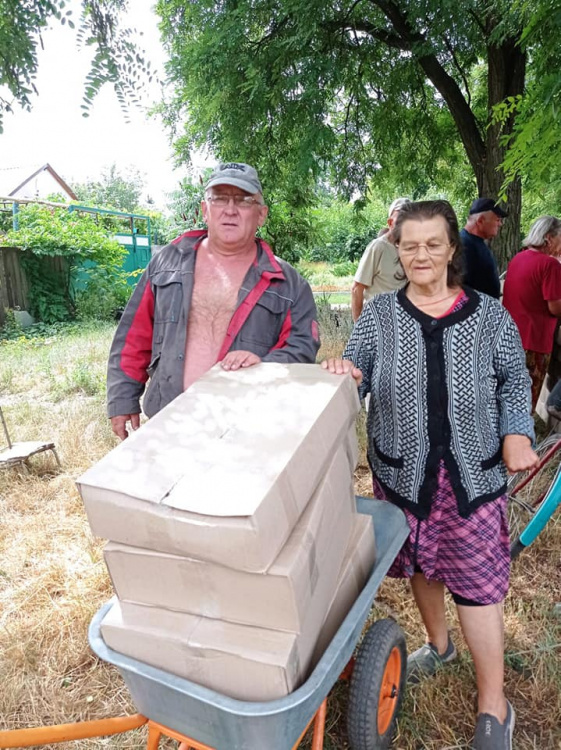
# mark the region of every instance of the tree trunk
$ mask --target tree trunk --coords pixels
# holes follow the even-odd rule
[[[489,45],[487,49],[488,61],[488,126],[482,139],[479,126],[473,112],[468,106],[455,81],[444,70],[435,56],[420,57],[419,62],[426,74],[445,99],[455,123],[467,156],[475,174],[479,196],[497,199],[504,181],[504,172],[499,168],[504,159],[505,152],[501,142],[501,137],[511,132],[513,125],[513,117],[501,126],[491,124],[492,108],[507,97],[524,93],[525,55],[511,38],[498,45]],[[508,215],[500,232],[493,242],[493,249],[501,272],[505,270],[507,263],[520,247],[521,182],[518,178],[508,187],[506,207]],[[490,26],[488,34],[493,30]]]
[[[501,143],[501,137],[511,132],[514,122],[512,118],[501,126],[491,123],[492,108],[506,98],[523,93],[524,87],[526,56],[512,38],[508,39],[497,45],[489,45],[487,49],[488,67],[488,96],[489,124],[486,132],[485,157],[479,168],[475,169],[479,196],[497,198],[504,180],[504,174],[500,166],[504,159],[505,150]],[[522,191],[520,179],[516,179],[508,186],[506,206],[508,215],[498,235],[493,241],[492,246],[500,271],[504,271],[509,261],[520,248],[520,222]]]
[[[491,124],[493,107],[508,98],[523,94],[524,89],[526,57],[519,45],[519,35],[506,38],[495,43],[491,41],[496,31],[498,22],[489,12],[482,23],[484,37],[487,41],[487,60],[488,114],[486,127],[479,122],[455,79],[447,71],[436,53],[420,55],[417,60],[425,74],[442,96],[454,121],[468,159],[476,177],[478,196],[497,199],[504,181],[504,174],[500,167],[505,155],[501,141],[502,137],[511,133],[514,122],[514,117],[500,126]],[[505,270],[507,263],[520,247],[521,182],[518,178],[508,186],[506,205],[508,216],[493,243],[493,249],[501,272]],[[372,0],[392,24],[395,35],[390,42],[374,30],[368,30],[374,38],[410,52],[416,43],[424,39],[423,33],[413,28],[405,13],[395,0]]]

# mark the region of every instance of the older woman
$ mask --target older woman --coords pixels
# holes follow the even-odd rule
[[[497,300],[460,285],[461,249],[457,219],[448,201],[429,201],[410,204],[402,209],[394,228],[399,258],[408,281],[404,289],[376,297],[367,304],[352,333],[342,360],[328,359],[322,366],[335,373],[353,373],[362,395],[372,394],[367,423],[369,460],[374,476],[376,494],[403,508],[412,530],[389,575],[411,578],[412,591],[427,631],[427,643],[408,658],[408,680],[417,681],[457,656],[446,624],[444,594],[448,588],[457,606],[460,623],[475,664],[478,688],[478,716],[473,747],[482,750],[510,749],[515,712],[503,693],[503,601],[509,585],[509,546],[506,513],[506,472],[530,468],[538,461],[531,444],[534,436],[531,417],[529,384],[520,337],[510,316]]]
[[[526,362],[532,381],[532,409],[536,406],[547,370],[553,346],[557,318],[561,316],[561,264],[559,260],[561,253],[561,221],[554,216],[542,216],[535,221],[523,243],[523,250],[512,259],[508,266],[504,288],[503,303],[512,316],[518,327],[526,354]]]

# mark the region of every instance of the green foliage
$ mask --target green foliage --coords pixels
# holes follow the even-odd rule
[[[318,235],[319,230],[317,222],[308,205],[292,205],[287,201],[271,195],[266,198],[269,208],[269,213],[266,223],[261,231],[264,240],[270,244],[275,254],[292,264],[297,263],[306,248]]]
[[[34,81],[37,65],[37,44],[40,39],[41,31],[45,29],[51,17],[68,18],[69,10],[62,16],[65,3],[57,0],[32,0],[25,2],[18,0],[2,0],[0,7],[0,48],[3,52],[0,56],[0,87],[6,87],[11,96],[7,97],[0,95],[0,134],[2,130],[2,113],[13,111],[12,98],[24,107],[29,108],[32,95],[36,92]]]
[[[61,378],[53,382],[51,389],[52,398],[56,403],[74,394],[80,394],[88,396],[95,396],[104,397],[106,390],[106,376],[104,368],[93,368],[89,362],[83,361],[77,361],[66,370]]]
[[[152,209],[143,210],[143,214],[149,217],[150,221],[151,237],[152,245],[160,245],[168,243],[168,236],[169,218],[160,211]],[[135,226],[137,225],[137,221],[135,219]]]
[[[129,103],[140,105],[144,86],[153,79],[150,64],[146,59],[134,31],[120,26],[118,15],[128,7],[128,0],[81,0],[82,13],[78,25],[78,41],[84,47],[93,47],[95,52],[91,67],[85,82],[84,102],[82,106],[84,116],[88,115],[93,100],[102,87],[108,83],[112,86],[125,115]],[[11,96],[0,96],[0,134],[2,130],[2,117],[5,112],[13,112],[13,100],[26,109],[31,109],[33,95],[37,93],[34,83],[38,68],[37,49],[42,44],[41,33],[54,20],[71,28],[75,27],[72,10],[68,9],[66,0],[0,0],[0,86],[6,88]]]
[[[76,317],[80,320],[114,320],[117,314],[124,309],[135,287],[129,283],[129,278],[140,276],[141,270],[130,273],[118,272],[109,274],[97,272],[92,275],[85,288],[76,291],[75,298]]]
[[[4,311],[4,321],[3,325],[0,329],[0,341],[5,340],[11,340],[16,338],[21,335],[22,328],[17,321],[13,310],[6,308]]]
[[[169,125],[184,130],[176,142],[179,157],[187,158],[189,148],[205,143],[223,158],[238,158],[258,165],[268,186],[284,185],[287,196],[307,190],[329,165],[334,182],[348,199],[356,189],[366,195],[369,182],[388,172],[399,173],[401,181],[424,192],[454,165],[465,168],[466,158],[458,148],[458,123],[464,139],[470,136],[484,154],[486,103],[473,94],[477,82],[472,73],[486,53],[495,21],[480,3],[426,2],[421,6],[404,2],[358,4],[349,0],[338,3],[257,0],[218,4],[210,0],[186,4],[178,0],[167,0],[157,5],[164,40],[170,51],[169,73],[176,90],[164,111]]]
[[[126,250],[114,240],[107,237],[91,215],[47,207],[35,204],[30,204],[22,207],[19,213],[19,230],[12,230],[0,238],[0,245],[19,247],[22,251],[21,260],[29,285],[30,314],[47,323],[68,320],[75,315],[73,279],[78,266],[89,266],[88,274],[93,277],[97,274],[111,276],[118,273]]]
[[[337,277],[342,277],[353,276],[357,269],[358,263],[348,260],[349,261],[344,261],[333,266],[332,273]]]
[[[0,235],[8,231],[12,228],[13,224],[13,220],[12,207],[6,208],[5,206],[0,208]]]
[[[121,28],[119,15],[129,7],[128,0],[82,0],[82,12],[81,21],[78,31],[78,42],[83,47],[95,47],[95,52],[90,71],[86,77],[86,85],[82,107],[84,117],[88,116],[93,100],[105,84],[110,84],[113,88],[122,110],[126,117],[129,103],[141,107],[144,90],[153,77],[150,61],[146,59],[135,29]]]
[[[523,95],[507,98],[494,108],[494,121],[502,126],[502,144],[508,148],[503,165],[506,177],[503,191],[517,177],[525,178],[530,187],[538,191],[555,183],[558,191],[561,186],[561,164],[559,158],[559,144],[561,140],[561,51],[559,40],[561,25],[561,7],[556,0],[517,0],[513,5],[522,15],[525,26],[521,38],[521,44],[527,51],[532,62],[531,69]],[[507,125],[513,121],[514,125],[510,130]]]
[[[204,227],[204,223],[200,206],[204,196],[204,186],[208,180],[212,169],[205,169],[201,175],[197,176],[190,174],[181,182],[179,188],[173,191],[167,195],[167,209],[170,215],[169,219],[158,227],[165,243],[170,241],[187,231]]]
[[[68,321],[74,317],[74,302],[69,290],[70,282],[70,274],[68,262],[62,264],[62,268],[54,268],[46,262],[46,258],[28,253],[23,253],[20,259],[21,265],[25,273],[29,289],[29,312],[37,319],[47,323],[53,323],[59,321]]]
[[[453,0],[427,0],[420,2],[372,0],[368,3],[279,0],[238,0],[234,2],[160,0],[156,8],[163,21],[160,27],[170,58],[167,68],[174,91],[162,109],[165,122],[176,135],[175,146],[179,159],[188,162],[191,149],[205,145],[222,159],[243,160],[258,167],[270,205],[272,196],[299,208],[312,202],[318,181],[328,180],[345,200],[404,193],[414,198],[437,193],[467,206],[476,194],[496,195],[504,179],[500,167],[504,154],[501,138],[512,132],[512,118],[501,129],[492,123],[490,113],[494,105],[523,93],[526,68],[531,78],[533,56],[526,57],[520,46],[523,28],[521,11],[506,0],[457,2]],[[520,208],[519,183],[515,182],[507,197],[509,216],[493,247],[503,258],[513,251],[511,239],[518,234]]]
[[[100,208],[111,208],[124,212],[135,213],[139,204],[145,181],[141,173],[137,169],[130,167],[124,174],[119,171],[115,163],[108,168],[104,170],[100,180],[74,184],[72,188],[78,198],[79,203]]]
[[[120,264],[124,251],[117,242],[107,237],[104,231],[100,229],[92,215],[70,212],[66,209],[49,207],[38,204],[29,204],[21,207],[18,215],[19,221],[19,229],[10,231],[0,239],[0,244],[7,246],[15,246],[39,256],[62,256],[72,259],[78,255],[82,261],[89,260],[107,266],[114,266]]]
[[[25,328],[22,328],[16,321],[13,311],[7,309],[5,323],[2,329],[0,329],[0,345],[9,342],[18,342],[26,345],[35,343],[42,344],[45,339],[49,339],[63,332],[77,331],[79,329],[76,323],[72,322],[71,323],[63,322],[49,323],[39,322]]]
[[[364,206],[327,198],[321,206],[313,210],[314,219],[318,227],[316,240],[310,244],[303,254],[306,259],[317,262],[323,261],[333,264],[359,259],[369,241],[376,236],[380,228],[386,224],[387,214],[387,208],[379,201],[371,201]]]

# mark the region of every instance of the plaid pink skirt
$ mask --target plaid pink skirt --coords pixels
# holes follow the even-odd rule
[[[389,576],[397,578],[410,578],[419,568],[427,579],[440,581],[454,594],[482,605],[498,603],[504,599],[508,590],[510,569],[510,558],[508,524],[506,511],[507,499],[506,495],[480,506],[467,519],[460,516],[448,473],[441,461],[438,476],[438,485],[433,501],[429,517],[423,520],[404,510],[411,531],[409,536],[388,572]],[[384,493],[374,478],[374,497],[385,499]]]

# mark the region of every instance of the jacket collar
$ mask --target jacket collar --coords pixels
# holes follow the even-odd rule
[[[260,275],[267,273],[269,278],[275,278],[283,281],[285,278],[282,268],[269,245],[261,239],[256,237],[257,249],[256,265]],[[174,239],[171,244],[176,245],[183,253],[197,250],[202,240],[206,238],[208,234],[206,229],[191,230]]]
[[[396,292],[398,304],[428,332],[432,332],[446,328],[456,324],[470,317],[477,308],[481,302],[481,298],[477,291],[467,286],[462,287],[468,299],[467,303],[455,312],[447,315],[442,318],[435,318],[423,312],[418,308],[407,298],[406,293],[407,285]]]

